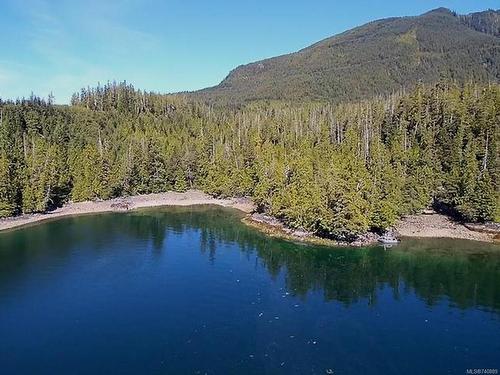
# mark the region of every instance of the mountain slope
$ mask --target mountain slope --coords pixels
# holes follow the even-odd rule
[[[290,100],[323,99],[336,101],[353,100],[384,94],[410,86],[419,81],[431,83],[443,78],[461,81],[471,80],[483,82],[500,80],[500,39],[498,30],[500,11],[490,11],[463,16],[459,16],[443,7],[416,17],[391,18],[373,22],[319,42],[298,52],[256,62],[236,68],[217,86],[196,92],[196,96],[215,102],[241,102],[260,99],[286,99]]]
[[[500,11],[489,10],[483,12],[468,14],[470,15],[460,16],[461,21],[470,27],[478,31],[500,37]]]

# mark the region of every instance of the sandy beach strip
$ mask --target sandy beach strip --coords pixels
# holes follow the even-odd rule
[[[53,211],[45,213],[26,215],[0,219],[0,231],[8,230],[52,219],[78,215],[111,212],[124,212],[136,209],[170,206],[218,205],[218,206],[234,208],[246,213],[251,213],[255,211],[255,206],[249,198],[233,198],[223,199],[215,198],[198,190],[190,190],[184,193],[172,192],[124,197],[103,201],[91,201],[75,203],[70,203]],[[393,227],[400,236],[407,237],[434,238],[451,238],[491,242],[495,242],[495,234],[473,231],[443,215],[435,213],[424,215],[412,215],[404,217]]]
[[[110,212],[122,212],[142,208],[170,206],[215,205],[234,208],[244,212],[249,213],[254,211],[254,204],[248,199],[241,198],[225,199],[220,199],[214,198],[198,190],[190,190],[184,193],[170,192],[126,197],[103,201],[91,201],[75,203],[70,203],[53,211],[38,214],[24,215],[8,218],[0,219],[0,231],[11,229],[51,219],[77,215]]]
[[[494,234],[474,231],[470,230],[462,224],[453,221],[446,216],[436,213],[428,214],[412,215],[404,217],[395,225],[395,229],[398,234],[404,237],[439,238],[451,238],[490,242],[494,242]]]

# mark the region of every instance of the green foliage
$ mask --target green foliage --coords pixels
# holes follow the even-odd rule
[[[108,198],[106,190],[107,186],[107,176],[105,175],[104,162],[96,147],[92,145],[87,145],[81,150],[74,150],[71,162],[71,172],[73,183],[73,188],[71,192],[71,196],[74,201],[82,201]]]
[[[51,144],[44,139],[33,136],[32,141],[26,149],[25,168],[24,167],[22,194],[23,199],[22,209],[24,213],[43,212],[57,204],[61,201],[58,194],[69,182],[65,157],[65,150],[55,144]]]
[[[485,170],[481,175],[478,180],[474,194],[473,201],[475,204],[475,214],[473,218],[474,219],[482,221],[492,220],[495,219],[495,215],[497,200],[495,193],[492,186],[491,179],[487,170]]]
[[[58,206],[68,200],[80,201],[198,188],[216,196],[251,196],[260,210],[279,217],[290,226],[314,232],[319,235],[349,240],[370,229],[384,229],[392,226],[401,215],[420,211],[435,201],[442,202],[453,208],[466,220],[477,221],[498,220],[500,195],[500,85],[477,86],[471,85],[459,86],[442,83],[429,87],[421,85],[408,94],[338,105],[311,103],[298,105],[286,102],[252,103],[239,109],[214,107],[181,97],[146,94],[126,85],[84,90],[70,107],[58,107],[34,98],[15,104],[1,104],[0,149],[0,217],[22,212],[39,212]]]
[[[173,187],[174,191],[179,192],[185,192],[188,188],[188,186],[184,172],[180,169],[178,169],[175,175],[175,182]]]
[[[4,155],[0,155],[0,217],[6,217],[14,215],[16,211],[15,192],[14,188],[12,171],[11,166],[8,159]]]

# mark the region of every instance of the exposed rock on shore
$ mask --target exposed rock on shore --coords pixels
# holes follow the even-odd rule
[[[242,220],[247,224],[253,226],[269,235],[294,241],[298,241],[316,244],[321,244],[333,246],[348,246],[359,247],[372,245],[378,242],[379,236],[374,233],[367,233],[358,237],[354,242],[344,242],[327,239],[316,236],[311,232],[301,229],[296,229],[288,227],[280,220],[272,216],[260,213],[255,213]]]
[[[477,223],[465,223],[464,226],[470,230],[477,232],[479,232],[491,234],[496,235],[500,235],[500,223],[497,223],[489,222],[481,224]]]

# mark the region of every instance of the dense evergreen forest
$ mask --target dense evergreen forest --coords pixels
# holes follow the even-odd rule
[[[214,107],[186,97],[151,94],[136,90],[125,83],[85,89],[74,95],[70,106],[59,106],[35,97],[14,102],[0,102],[0,217],[46,211],[69,201],[95,200],[137,194],[198,188],[217,196],[252,196],[260,210],[280,218],[291,226],[312,231],[321,236],[348,240],[371,229],[382,229],[390,226],[403,214],[417,212],[436,202],[446,206],[466,221],[500,221],[500,84],[458,86],[443,82],[432,86],[419,85],[413,91],[349,104],[266,102],[254,102],[241,107]]]

